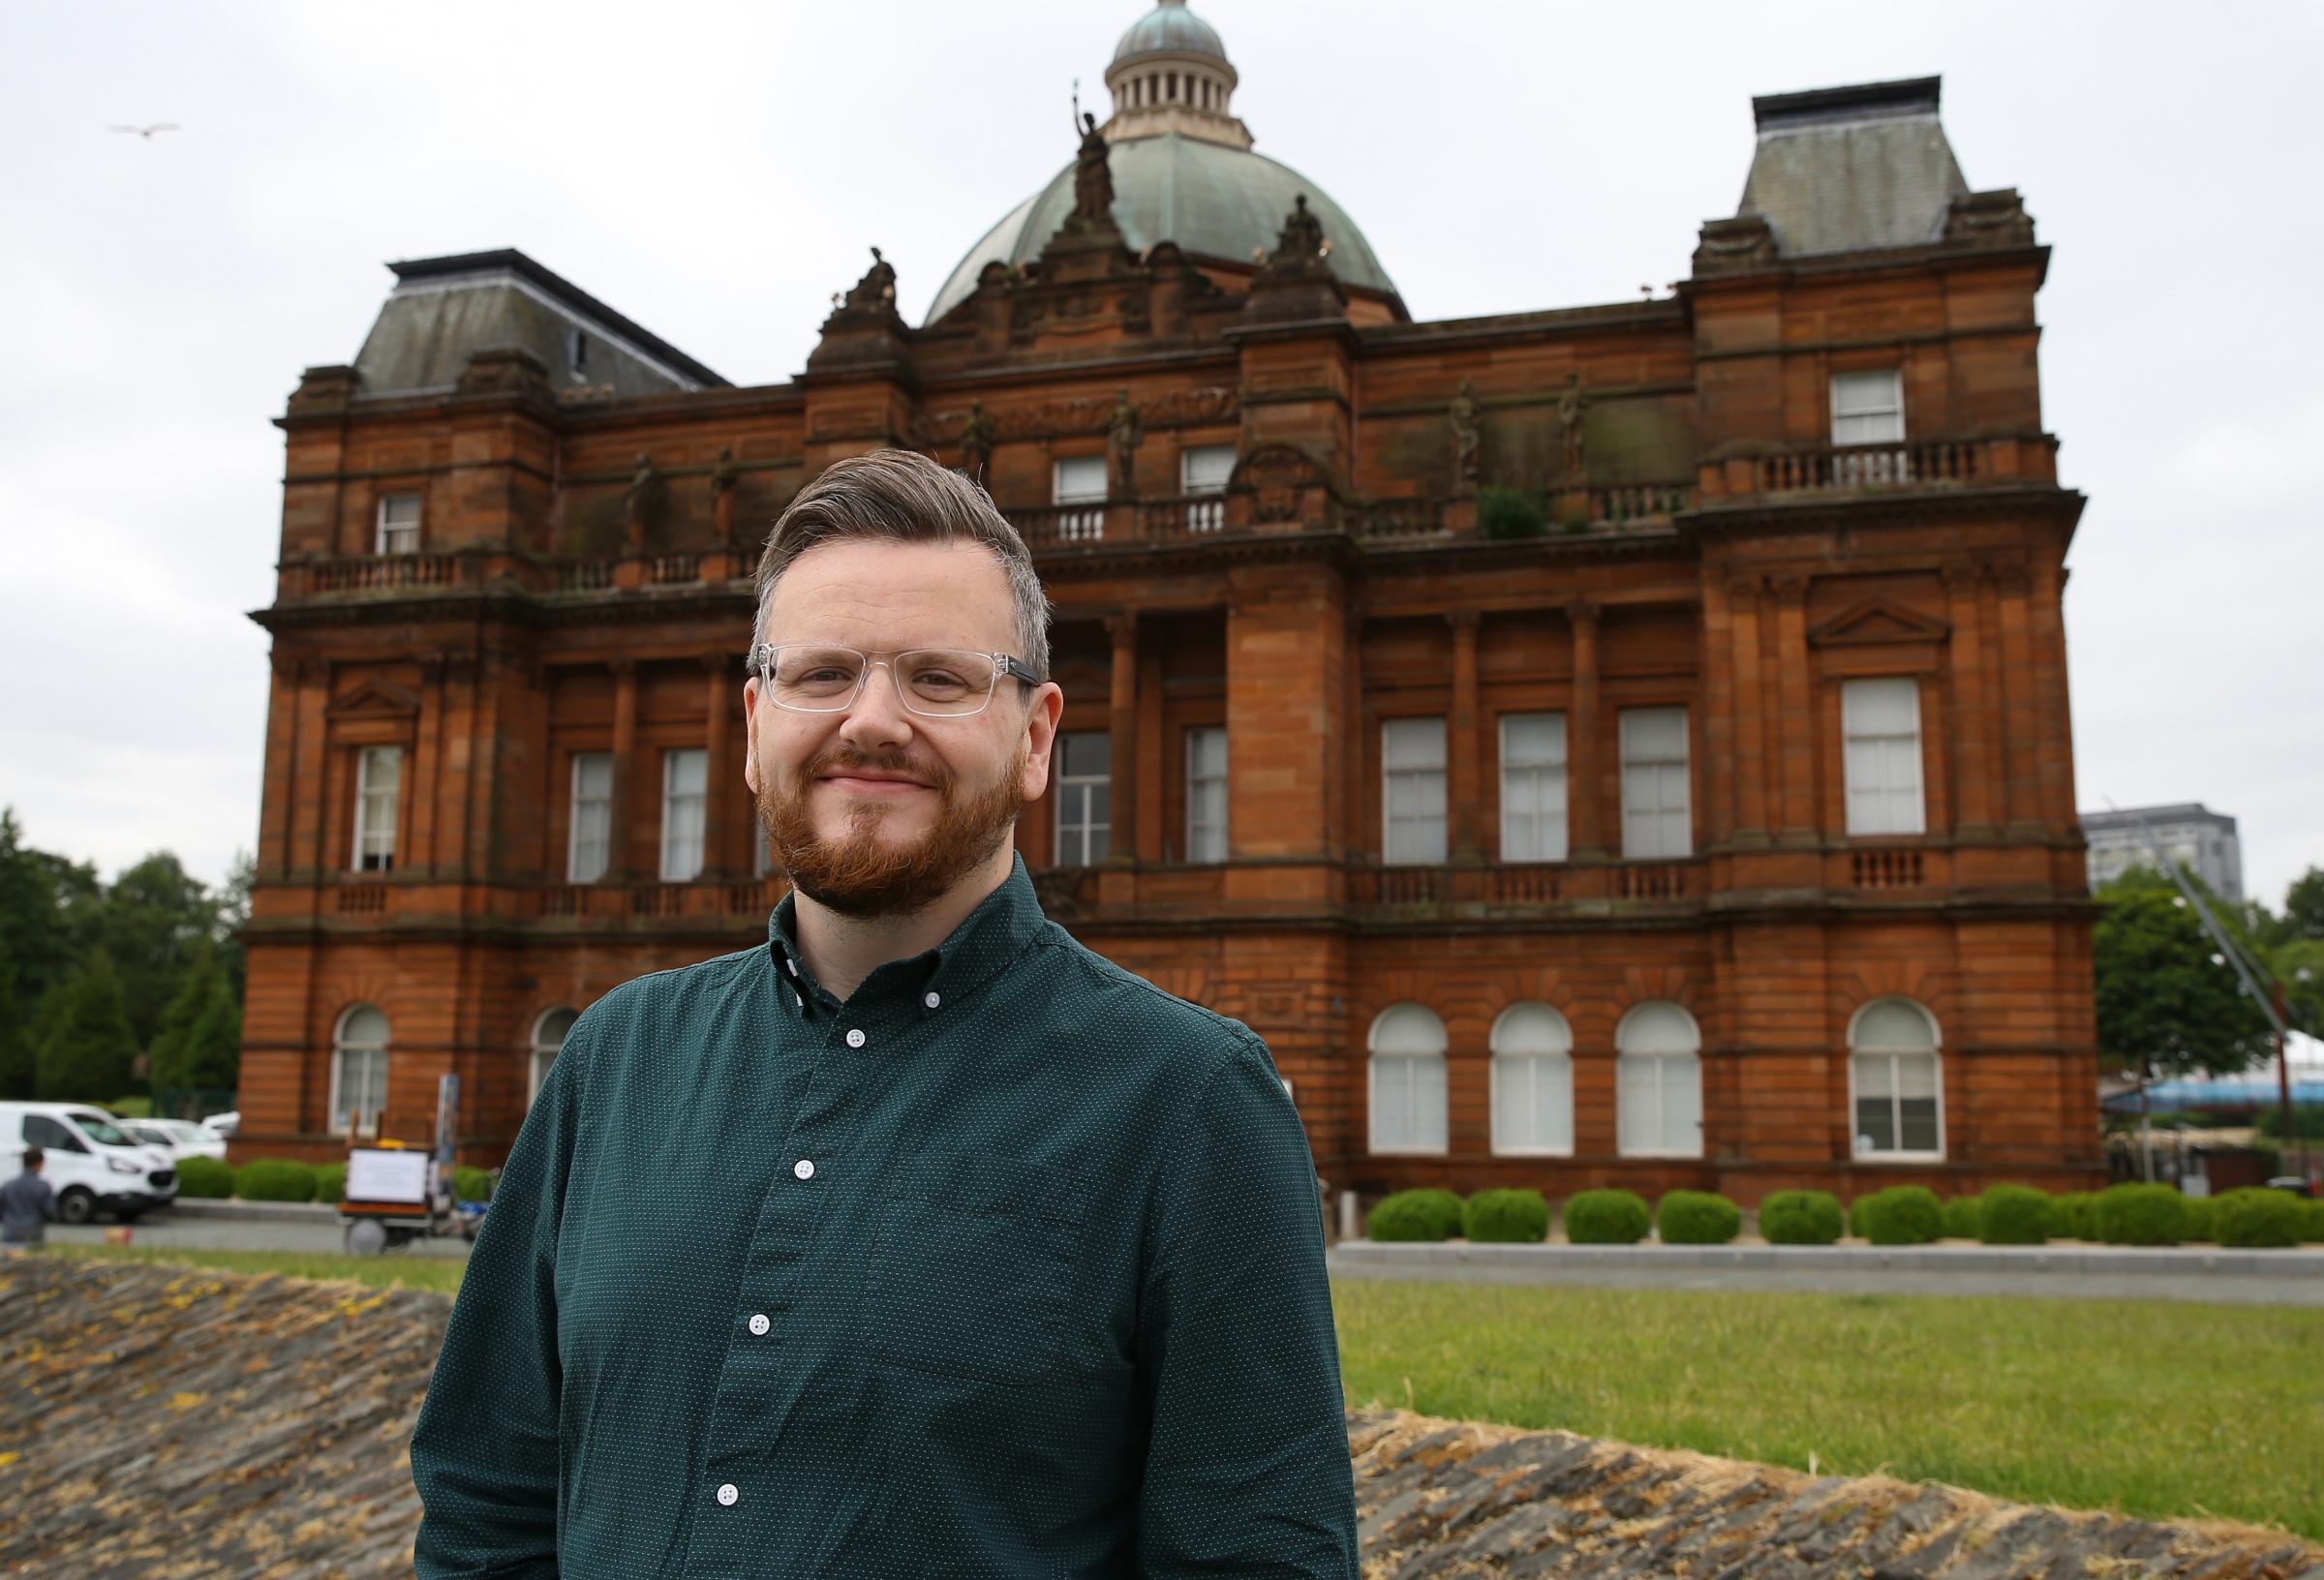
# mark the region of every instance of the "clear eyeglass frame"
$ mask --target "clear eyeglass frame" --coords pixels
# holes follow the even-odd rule
[[[873,666],[887,668],[901,707],[920,716],[950,718],[972,716],[987,710],[1004,675],[1028,684],[1041,684],[1041,679],[1021,659],[1007,653],[937,648],[904,650],[883,656],[838,645],[825,643],[761,644],[752,647],[749,659],[760,682],[760,695],[775,707],[805,714],[839,714],[852,709],[860,699]],[[933,708],[914,697],[902,678],[903,660],[930,653],[985,659],[991,664],[991,678],[982,696],[971,706]],[[826,654],[848,654],[858,660],[855,684],[841,694],[836,694],[822,706],[806,707],[795,701],[783,701],[777,693],[773,675],[784,647],[806,648]]]

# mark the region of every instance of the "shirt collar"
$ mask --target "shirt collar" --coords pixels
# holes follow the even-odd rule
[[[850,1002],[908,993],[930,1010],[963,997],[1018,957],[1047,921],[1021,853],[1013,856],[1010,873],[941,944],[921,954],[882,964],[867,977]],[[841,1003],[815,981],[796,939],[796,892],[786,892],[769,918],[769,953],[771,963],[795,991],[781,995],[802,1018],[838,1011]]]

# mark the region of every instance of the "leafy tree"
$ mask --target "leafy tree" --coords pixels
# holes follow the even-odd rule
[[[36,1090],[41,1100],[108,1102],[130,1089],[138,1048],[129,1022],[120,973],[108,955],[94,951],[75,976],[49,991],[37,1018]]]
[[[236,850],[224,884],[215,896],[215,926],[230,991],[237,1007],[244,1002],[246,988],[246,958],[240,934],[250,918],[250,892],[255,880],[255,856],[250,850]]]
[[[156,852],[119,873],[95,908],[89,943],[111,956],[120,970],[127,1012],[138,1047],[145,1047],[157,1032],[163,1012],[178,992],[193,966],[196,950],[214,945],[218,925],[217,903],[170,852]]]
[[[2182,897],[2161,875],[2136,867],[2099,894],[2103,908],[2094,931],[2098,1041],[2104,1052],[2118,1067],[2139,1069],[2156,1076],[2235,1073],[2273,1050],[2269,1023],[2260,1009],[2243,991],[2231,966],[2214,962],[2215,946]]]
[[[232,1089],[237,1083],[241,1017],[220,947],[205,941],[176,996],[163,1012],[161,1025],[149,1048],[148,1075],[155,1093],[191,1089]]]
[[[15,971],[5,935],[0,933],[0,1099],[31,1099],[35,1089],[32,1029],[21,1010],[15,988]]]
[[[0,808],[0,936],[9,940],[15,996],[19,1007],[36,1007],[74,972],[84,950],[84,930],[102,891],[94,867],[23,845],[20,826],[11,808]]]
[[[2324,868],[2311,866],[2287,890],[2281,926],[2290,937],[2324,942]]]

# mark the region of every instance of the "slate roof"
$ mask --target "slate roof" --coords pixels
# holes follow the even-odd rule
[[[1754,98],[1758,143],[1737,214],[1766,219],[1781,254],[1793,257],[1924,245],[1942,238],[1951,199],[1970,191],[1939,119],[1940,76]]]
[[[545,363],[553,386],[611,386],[616,397],[660,394],[727,386],[728,380],[516,249],[507,249],[389,263],[398,280],[355,358],[365,398],[449,390],[473,352],[490,347],[521,346]]]

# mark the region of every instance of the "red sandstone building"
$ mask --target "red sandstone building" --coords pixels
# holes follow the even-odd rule
[[[979,474],[1032,545],[1056,608],[1055,675],[1068,697],[1056,782],[1019,836],[1052,914],[1096,949],[1266,1036],[1334,1186],[1716,1187],[1748,1201],[1781,1185],[2083,1183],[2097,1166],[2089,916],[2069,744],[2061,565],[2084,499],[2059,485],[2039,405],[2034,301],[2048,259],[2014,191],[1971,191],[1951,156],[1932,79],[1766,98],[1739,213],[1704,225],[1689,276],[1669,297],[1421,323],[1353,222],[1310,180],[1253,151],[1217,35],[1173,0],[1125,34],[1107,77],[1114,112],[1067,167],[978,242],[913,325],[882,259],[843,297],[800,378],[739,387],[515,252],[408,262],[354,364],[309,369],[290,402],[273,670],[237,1153],[331,1155],[358,1135],[425,1136],[442,1071],[463,1077],[463,1149],[474,1162],[503,1154],[573,1014],[629,976],[751,945],[775,901],[740,770],[749,571],[772,518],[831,460],[879,445],[912,446]]]

